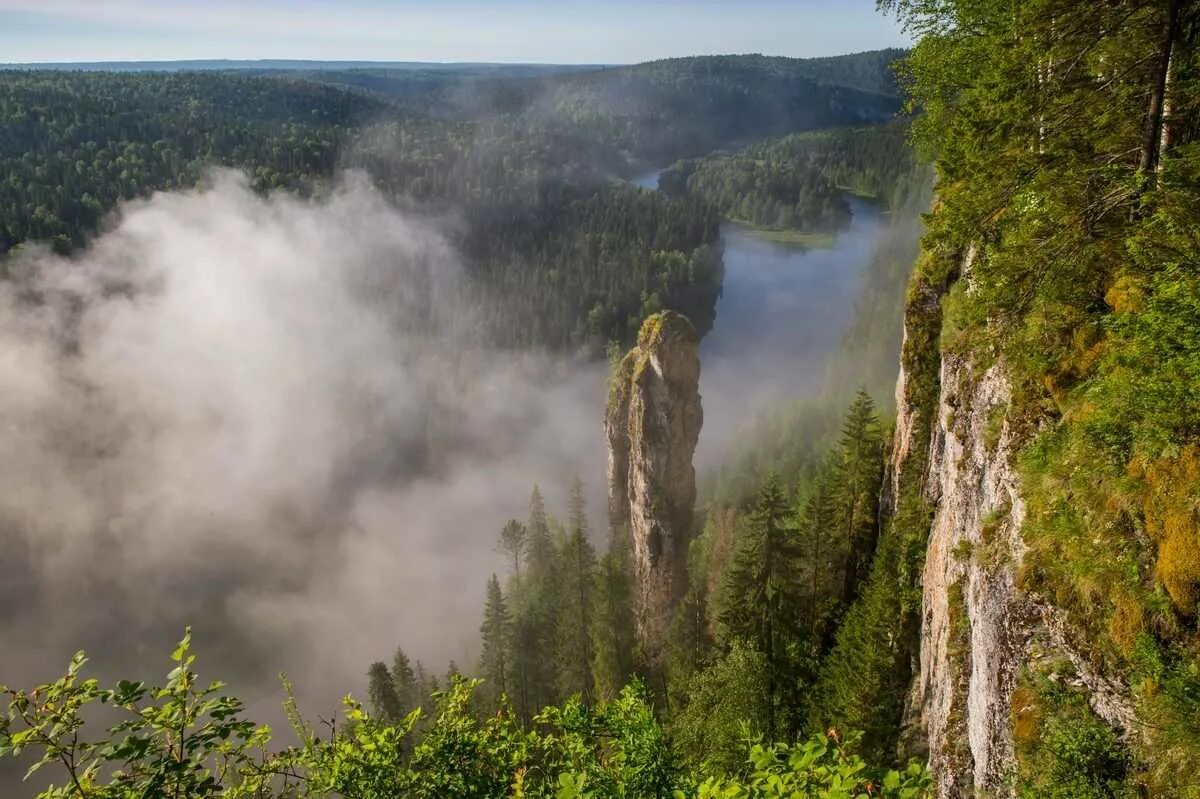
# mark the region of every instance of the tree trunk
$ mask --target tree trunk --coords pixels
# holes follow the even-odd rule
[[[1172,59],[1172,52],[1178,33],[1182,0],[1168,0],[1167,13],[1163,26],[1155,72],[1151,87],[1150,100],[1145,121],[1138,170],[1144,176],[1157,169],[1162,152],[1160,148],[1164,134],[1164,109],[1166,102],[1166,92]]]

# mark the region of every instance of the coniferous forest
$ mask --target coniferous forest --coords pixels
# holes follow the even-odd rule
[[[351,539],[372,523],[354,481],[382,494],[398,473],[423,488],[455,481],[467,504],[483,491],[429,452],[465,444],[492,455],[520,437],[543,458],[525,493],[505,500],[521,512],[471,520],[473,546],[493,555],[485,575],[466,564],[442,575],[449,593],[471,580],[480,599],[461,658],[430,657],[426,642],[369,630],[374,654],[336,717],[306,708],[285,667],[277,696],[285,725],[264,725],[261,699],[210,679],[202,613],[171,652],[136,654],[145,668],[125,680],[96,676],[84,651],[36,686],[0,685],[0,785],[39,798],[697,797],[697,799],[1200,799],[1200,4],[1192,0],[878,0],[914,40],[912,49],[795,60],[762,56],[672,58],[624,67],[272,68],[112,71],[0,71],[0,305],[40,336],[44,318],[68,318],[62,364],[82,354],[91,326],[118,325],[143,298],[136,283],[106,271],[94,293],[29,278],[30,258],[62,256],[67,271],[155,192],[202,192],[233,168],[257,197],[318,204],[341,192],[348,171],[443,237],[465,276],[456,310],[461,336],[433,347],[484,353],[485,361],[538,356],[602,396],[570,422],[603,428],[608,441],[607,508],[595,504],[600,487],[563,472],[569,460],[545,454],[581,447],[561,426],[524,427],[530,401],[505,371],[502,378],[418,395],[428,463],[403,464],[404,455],[364,447],[327,481],[334,487],[304,516],[273,492],[263,524],[292,523],[316,540],[339,503],[353,506]],[[857,263],[835,331],[798,317],[839,302],[834,280],[792,319],[778,320],[824,354],[804,388],[757,399],[752,386],[717,384],[727,362],[768,357],[754,341],[721,353],[731,268],[854,243]],[[57,407],[41,444],[99,457],[150,434],[123,416],[116,430],[71,436],[70,416]],[[421,596],[401,607],[398,580],[383,580],[374,596],[398,616],[436,615],[447,597]],[[0,546],[10,541],[21,564],[43,553],[17,533],[30,522],[0,503]],[[116,503],[100,538],[133,535],[138,502]],[[338,383],[337,371],[321,372],[295,393],[321,432],[309,382]],[[102,496],[107,471],[54,475]],[[213,614],[248,606],[265,616],[290,610],[202,597]],[[98,322],[85,307],[98,295],[125,303]],[[648,615],[654,589],[670,600],[664,631]],[[705,449],[704,424],[727,426],[720,451]],[[220,428],[220,404],[196,411],[203,431]],[[155,465],[187,481],[187,454]],[[400,360],[414,374],[431,368],[415,348]],[[485,416],[494,394],[513,394],[500,417]],[[20,609],[22,586],[0,587],[0,600]],[[742,410],[735,425],[718,414],[732,394]],[[526,461],[484,460],[492,468],[532,472]],[[70,373],[101,414],[106,397]],[[757,315],[780,314],[767,288]],[[369,401],[357,406],[371,439]],[[409,519],[386,519],[401,537]]]

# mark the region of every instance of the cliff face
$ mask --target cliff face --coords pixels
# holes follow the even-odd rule
[[[1123,737],[1134,734],[1135,716],[1127,687],[1100,673],[1053,604],[1021,588],[1018,578],[1026,549],[1020,533],[1027,510],[1014,460],[1021,443],[1010,422],[1011,386],[1002,360],[980,363],[964,355],[940,351],[935,337],[925,336],[926,364],[937,362],[937,387],[919,385],[910,367],[920,358],[906,357],[897,386],[897,420],[890,479],[884,498],[893,504],[903,491],[918,491],[933,510],[921,578],[922,599],[918,665],[906,708],[904,744],[909,751],[927,748],[938,799],[1015,796],[1017,764],[1013,719],[1020,713],[1016,691],[1021,670],[1052,662],[1070,663],[1072,685],[1084,693],[1093,712]],[[939,299],[955,280],[969,280],[974,251],[969,251],[939,291],[916,285],[916,301],[910,300],[906,321],[906,356],[910,330],[922,327],[940,331]],[[923,413],[932,414],[926,426],[921,424]]]
[[[1022,552],[1019,530],[1024,508],[1011,458],[1015,447],[1007,419],[1011,388],[1000,363],[981,369],[965,357],[940,352],[941,300],[955,280],[967,279],[976,254],[972,248],[949,269],[945,279],[932,284],[918,277],[906,310],[904,352],[897,388],[897,422],[884,504],[887,511],[906,495],[916,495],[932,511],[921,577],[920,655],[906,707],[902,745],[910,752],[927,749],[939,799],[984,795],[1001,797],[1012,795],[1013,749],[1010,706],[1028,632],[1014,584]]]
[[[624,358],[612,377],[605,422],[609,450],[608,471],[610,520],[614,527],[630,526],[636,583],[635,610],[639,638],[651,663],[659,660],[674,606],[685,589],[687,546],[691,530],[696,490],[692,459],[702,421],[699,387],[698,335],[686,317],[670,311],[648,317],[641,329],[636,347]]]
[[[1009,795],[1013,756],[1010,706],[1027,636],[1014,580],[1022,549],[1018,531],[1025,511],[1012,465],[1012,441],[1006,418],[1010,389],[1002,367],[996,364],[977,376],[968,360],[946,355],[941,366],[941,393],[930,448],[930,471],[926,490],[936,509],[927,548],[923,579],[923,617],[917,690],[923,701],[922,715],[940,798],[981,794],[1000,797]]]

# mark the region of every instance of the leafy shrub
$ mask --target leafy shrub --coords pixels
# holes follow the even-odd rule
[[[760,743],[753,746],[748,757],[753,769],[746,780],[710,778],[701,783],[696,795],[697,799],[819,799],[858,799],[862,797],[879,797],[889,799],[916,799],[929,796],[930,778],[918,762],[912,760],[903,771],[889,771],[877,780],[862,758],[849,752],[858,736],[850,736],[843,742],[832,732],[827,735],[815,735],[804,742],[793,745],[779,743],[772,745]]]
[[[222,695],[220,682],[199,688],[188,634],[171,657],[175,664],[161,689],[121,680],[114,689],[102,689],[95,679],[82,679],[83,653],[76,654],[63,678],[28,691],[3,687],[10,703],[0,719],[0,755],[36,757],[27,777],[47,765],[58,765],[66,781],[38,792],[37,799],[209,799],[310,799],[340,796],[356,799],[526,797],[573,799],[808,797],[857,799],[863,795],[904,799],[928,796],[929,777],[917,763],[879,777],[852,750],[858,739],[816,736],[801,745],[755,743],[750,752],[748,776],[744,780],[683,771],[642,685],[629,684],[615,700],[590,708],[577,699],[546,709],[524,730],[504,703],[496,714],[482,719],[471,713],[471,695],[478,682],[458,679],[448,691],[437,694],[438,710],[419,741],[414,739],[421,709],[392,725],[372,718],[358,704],[347,698],[346,722],[327,738],[318,737],[296,712],[290,697],[286,708],[301,743],[277,752],[268,752],[269,730],[241,718],[241,701]],[[93,740],[83,719],[98,704],[115,707],[123,716]]]

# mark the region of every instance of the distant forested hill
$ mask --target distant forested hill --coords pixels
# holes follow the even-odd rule
[[[567,125],[618,146],[624,155],[655,165],[684,156],[694,156],[736,140],[757,139],[798,130],[881,121],[899,110],[898,88],[891,66],[905,51],[883,50],[834,57],[803,59],[749,55],[704,56],[666,59],[636,65],[573,70],[539,75],[489,69],[435,70],[417,69],[315,70],[291,75],[370,91],[420,113],[473,119],[500,114],[519,114],[533,124],[553,127]]]
[[[141,74],[44,72],[0,72],[0,252],[23,241],[46,240],[62,252],[77,247],[116,203],[156,190],[193,185],[207,166],[217,164],[258,168],[265,185],[300,185],[308,176],[332,172],[338,153],[351,132],[386,110],[379,100],[317,84],[297,82],[281,92],[276,82],[230,74],[200,73]]]
[[[666,307],[686,313],[703,329],[710,322],[721,279],[716,212],[696,198],[646,197],[612,179],[737,140],[887,118],[899,104],[894,97],[836,85],[836,79],[860,85],[892,56],[878,53],[812,61],[744,56],[675,59],[628,67],[559,73],[479,68],[272,71],[267,74],[207,71],[121,72],[0,71],[0,253],[24,242],[47,241],[62,253],[81,247],[115,204],[155,191],[193,186],[211,164],[247,170],[258,189],[319,193],[340,167],[362,168],[384,192],[435,213],[454,210],[469,222],[459,242],[483,295],[500,299],[480,312],[488,338],[519,346],[600,350],[607,341],[629,341],[643,315]]]
[[[796,230],[806,232],[834,232],[849,220],[850,210],[842,195],[843,188],[887,203],[895,208],[905,204],[896,192],[906,190],[910,183],[905,179],[914,169],[913,155],[907,144],[908,124],[898,119],[893,124],[802,132],[753,145],[733,153],[718,152],[701,158],[679,160],[660,175],[659,188],[670,196],[698,198],[710,204],[728,219],[770,230]]]
[[[626,123],[632,151],[657,163],[688,155],[697,155],[730,142],[768,137],[793,131],[884,121],[900,108],[893,83],[885,95],[834,82],[840,68],[852,85],[863,82],[859,71],[871,69],[858,61],[882,62],[875,54],[824,60],[817,66],[805,60],[756,56],[711,56],[673,59],[565,76],[549,100],[561,114],[569,110],[580,115],[613,113]]]

